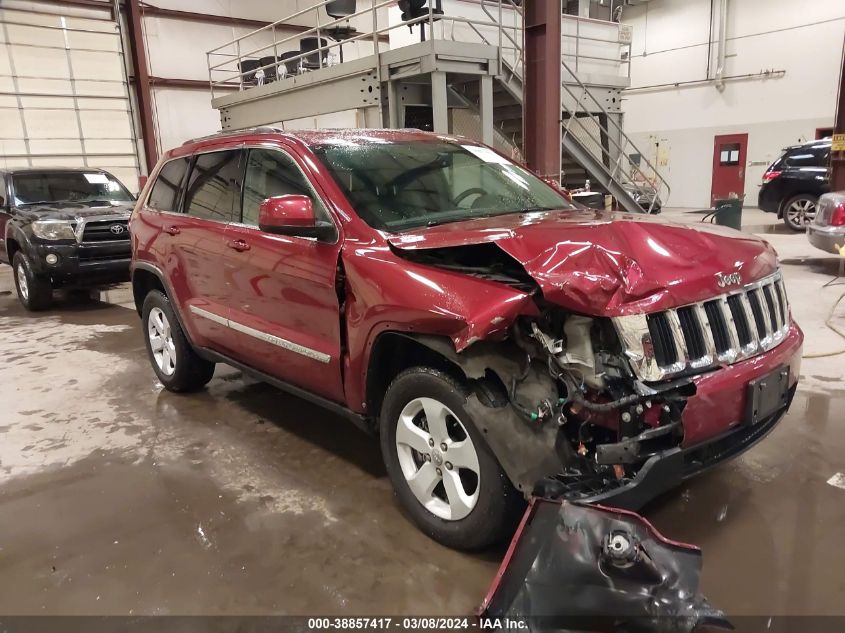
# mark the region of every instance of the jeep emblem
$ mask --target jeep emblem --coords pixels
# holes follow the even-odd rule
[[[120,224],[112,224],[109,229],[113,234],[118,235],[122,234],[125,230],[124,226]]]
[[[717,278],[717,284],[720,288],[724,288],[729,286],[741,284],[742,280],[741,276],[739,272],[727,273],[729,274],[718,273],[716,274]]]

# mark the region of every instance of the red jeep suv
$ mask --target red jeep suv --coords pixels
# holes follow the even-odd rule
[[[774,428],[789,406],[797,384],[803,336],[791,315],[775,251],[756,237],[709,225],[686,226],[657,221],[651,217],[575,207],[558,191],[496,151],[467,139],[414,131],[338,130],[288,132],[261,128],[194,140],[164,155],[148,182],[131,217],[133,289],[152,366],[163,386],[176,393],[199,389],[211,379],[216,362],[223,362],[344,415],[379,437],[386,468],[403,507],[424,532],[455,548],[480,548],[508,535],[528,495],[602,502],[633,509],[692,475],[751,446]]]

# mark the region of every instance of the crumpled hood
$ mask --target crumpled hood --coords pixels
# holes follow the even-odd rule
[[[122,216],[128,218],[132,211],[135,204],[134,200],[120,203],[102,204],[102,202],[92,203],[62,202],[33,205],[23,205],[17,208],[20,214],[33,220],[67,220],[72,221],[80,219],[105,216],[109,217],[113,216],[118,217]]]
[[[583,209],[509,215],[447,224],[386,236],[391,245],[400,249],[439,249],[492,242],[521,264],[539,285],[545,299],[573,311],[595,315],[616,316],[661,310],[704,300],[729,290],[719,286],[717,274],[740,273],[742,285],[773,273],[777,266],[777,254],[768,243],[756,237],[726,228],[702,223],[685,225],[656,220],[652,216]]]

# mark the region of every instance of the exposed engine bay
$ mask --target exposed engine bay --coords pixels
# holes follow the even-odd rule
[[[555,425],[563,436],[574,454],[565,472],[541,482],[547,496],[579,497],[582,493],[588,495],[633,477],[649,456],[680,444],[683,438],[681,415],[687,398],[695,393],[694,383],[686,379],[653,387],[638,381],[630,370],[610,320],[566,313],[560,309],[547,308],[540,319],[521,318],[513,325],[513,341],[525,352],[527,364],[544,363],[557,388],[557,393],[539,403],[523,400],[520,395],[522,377],[513,377],[508,393],[510,402],[529,422]]]

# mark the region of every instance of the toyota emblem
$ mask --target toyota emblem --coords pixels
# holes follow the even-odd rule
[[[124,226],[120,224],[112,224],[109,229],[113,234],[118,235],[122,234],[125,230],[126,230]]]

